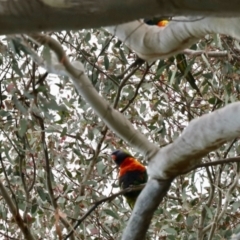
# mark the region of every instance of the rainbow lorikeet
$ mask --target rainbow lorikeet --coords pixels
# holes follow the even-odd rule
[[[199,95],[202,96],[200,91],[197,85],[193,76],[190,71],[187,71],[188,66],[185,55],[183,54],[177,54],[176,56],[177,68],[186,79],[192,88],[196,90]],[[168,24],[170,19],[168,18],[159,17],[155,17],[151,19],[144,19],[144,22],[149,25],[156,25],[160,27],[164,27]]]
[[[119,181],[119,185],[121,189],[125,189],[131,186],[135,186],[146,183],[148,178],[146,169],[144,165],[143,165],[129,153],[121,150],[115,150],[111,155],[112,158],[118,167],[119,169],[119,173],[118,177]],[[131,209],[133,209],[135,203],[137,198],[141,191],[142,190],[138,190],[130,192],[124,194],[125,197]]]

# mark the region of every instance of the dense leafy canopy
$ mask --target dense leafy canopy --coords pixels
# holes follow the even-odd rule
[[[70,225],[74,226],[96,202],[118,191],[117,170],[109,155],[115,149],[123,148],[132,152],[138,159],[147,164],[142,157],[131,149],[103,124],[91,108],[77,93],[68,78],[49,74],[45,70],[34,63],[28,54],[27,48],[20,46],[16,40],[2,39],[1,52],[0,103],[1,153],[0,157],[1,167],[1,179],[24,221],[31,229],[34,236],[38,239],[55,239],[68,233]],[[162,146],[169,144],[178,137],[189,121],[202,115],[213,111],[239,99],[239,52],[237,43],[229,37],[216,35],[207,36],[192,47],[196,54],[186,55],[188,66],[185,72],[191,71],[201,92],[202,97],[193,89],[179,71],[174,57],[150,63],[141,60],[121,42],[101,29],[72,32],[48,33],[62,44],[70,59],[82,61],[92,83],[102,97],[106,99],[127,118],[132,122],[135,127],[152,141]],[[238,182],[239,166],[235,163],[231,163],[199,169],[195,171],[175,179],[168,194],[156,212],[148,233],[148,239],[208,239],[218,239],[229,238],[233,232],[239,232],[239,209],[240,203]],[[75,233],[76,239],[119,239],[131,212],[121,195],[108,201],[104,201],[82,221]],[[0,217],[0,235],[10,236],[14,239],[23,239],[22,234],[9,210],[9,205],[1,197]],[[205,162],[237,156],[239,151],[238,138],[203,158]],[[49,49],[32,44],[28,47],[34,49],[45,58],[49,58]],[[63,224],[60,218],[66,219]]]

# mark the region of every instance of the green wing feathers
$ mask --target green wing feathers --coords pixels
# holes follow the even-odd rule
[[[137,186],[146,183],[148,178],[146,171],[142,172],[143,171],[134,170],[136,171],[131,171],[127,172],[119,178],[119,184],[121,188],[121,189],[125,189],[131,186]],[[138,191],[134,191],[123,194],[132,210],[134,206],[137,199],[137,198],[141,192],[141,190],[136,190]]]
[[[199,95],[202,96],[200,91],[191,72],[191,71],[188,70],[188,67],[185,55],[183,54],[179,54],[176,56],[177,66],[177,67],[183,76],[185,76],[186,79],[192,88],[196,90]]]

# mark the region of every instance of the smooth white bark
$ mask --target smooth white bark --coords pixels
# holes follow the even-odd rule
[[[134,128],[130,121],[125,118],[123,114],[116,110],[102,97],[98,93],[92,84],[90,80],[84,71],[84,67],[81,62],[77,61],[70,63],[67,57],[60,44],[55,40],[49,37],[40,34],[36,34],[31,37],[43,44],[48,44],[50,48],[54,51],[51,61],[45,61],[40,59],[32,50],[31,55],[36,62],[40,65],[46,68],[48,72],[68,76],[72,81],[76,89],[81,96],[89,103],[96,113],[105,123],[108,127],[112,130],[121,138],[138,151],[143,155],[147,157],[151,157],[158,151],[158,147],[153,143],[152,143],[141,133]]]
[[[137,206],[134,207],[133,211],[129,220],[126,228],[123,233],[122,240],[134,240],[145,239],[145,235],[149,226],[151,220],[155,210],[166,194],[171,184],[171,180],[165,181],[158,181],[155,179],[150,179],[147,184],[147,185],[142,191],[137,200]]]
[[[51,66],[45,65],[47,69],[56,73],[60,73],[70,77],[78,91],[92,107],[101,119],[116,133],[130,145],[147,157],[150,162],[148,168],[148,172],[150,179],[145,188],[140,195],[136,203],[133,214],[124,232],[123,239],[139,239],[139,236],[144,236],[146,232],[154,211],[166,193],[173,177],[186,172],[198,163],[204,155],[217,148],[223,143],[240,135],[240,102],[230,104],[223,108],[212,113],[204,115],[197,119],[193,120],[178,139],[171,144],[159,150],[156,145],[152,143],[142,134],[133,128],[132,124],[120,113],[112,108],[97,92],[84,72],[83,66],[80,62],[70,63],[61,46],[58,42],[48,37],[41,35],[34,36],[34,38],[43,44],[47,44],[56,54],[59,62],[54,63],[54,58]],[[43,65],[42,61],[32,54],[39,63]]]
[[[127,22],[146,17],[150,17],[155,15],[172,16],[217,16],[225,17],[240,16],[239,0],[231,0],[227,1],[219,0],[190,0],[174,0],[170,1],[160,0],[133,0],[129,1],[113,0],[53,0],[6,0],[0,2],[0,34],[8,34],[32,32],[49,31],[72,30],[87,28],[95,28],[103,26],[116,25],[122,23]]]
[[[224,143],[230,140],[240,136],[240,102],[236,102],[228,105],[223,108],[202,116],[200,118],[192,120],[187,128],[183,132],[180,137],[171,144],[159,150],[157,154],[150,160],[148,167],[148,173],[151,178],[162,179],[168,179],[186,172],[202,160],[200,159],[211,151],[215,150]]]
[[[216,149],[225,142],[240,136],[240,102],[236,102],[228,105],[225,107],[209,114],[203,116],[190,122],[189,126],[185,129],[180,137],[171,144],[159,150],[157,154],[152,158],[151,158],[147,169],[150,179],[138,198],[135,205],[134,210],[128,223],[123,235],[122,240],[128,240],[126,239],[136,240],[142,238],[143,240],[149,225],[152,215],[166,193],[171,181],[174,177],[186,172],[200,162],[202,157],[211,151]]]
[[[128,23],[105,28],[110,32],[116,36],[122,41],[131,49],[135,51],[140,58],[149,61],[153,61],[159,59],[164,59],[180,52],[189,47],[207,34],[214,33],[225,34],[240,40],[240,18],[215,18],[207,17],[202,19],[197,20],[182,18],[182,20],[174,21],[170,22],[166,27],[150,26],[139,20]]]
[[[113,108],[105,99],[100,96],[93,86],[91,82],[85,73],[78,69],[81,69],[81,62],[73,62],[74,66],[76,66],[75,71],[68,71],[73,82],[75,87],[79,93],[91,106],[97,114],[105,123],[108,127],[112,130],[121,138],[134,148],[145,156],[151,156],[157,151],[158,147],[154,144],[149,141],[141,132],[137,131],[129,121],[118,111]]]

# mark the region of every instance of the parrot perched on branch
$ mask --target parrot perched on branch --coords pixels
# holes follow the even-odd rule
[[[119,169],[119,173],[118,177],[119,181],[119,185],[121,189],[125,189],[131,186],[135,186],[146,183],[148,178],[146,169],[144,165],[143,165],[129,153],[122,150],[115,150],[111,155],[112,158],[118,167]],[[128,192],[124,194],[125,198],[131,209],[133,209],[135,203],[137,198],[141,191],[142,190],[135,190],[137,191]]]
[[[198,87],[195,82],[195,80],[193,76],[190,71],[187,71],[188,64],[187,63],[186,58],[184,54],[177,54],[176,56],[177,68],[186,79],[192,88],[196,90],[199,95],[202,96],[202,95]],[[149,25],[156,25],[160,27],[164,27],[168,24],[170,19],[166,17],[167,18],[159,17],[155,17],[151,19],[144,19],[144,22]]]

